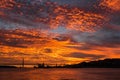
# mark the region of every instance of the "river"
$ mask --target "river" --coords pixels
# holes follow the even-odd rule
[[[60,68],[46,69],[29,69],[31,68],[25,69],[21,69],[15,68],[17,69],[13,68],[14,69],[10,68],[12,69],[0,69],[0,80],[120,80],[120,69],[114,68],[79,68],[75,69],[77,68],[72,69],[71,67],[71,69],[67,68],[62,68],[58,69]]]

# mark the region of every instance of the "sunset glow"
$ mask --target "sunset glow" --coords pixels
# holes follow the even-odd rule
[[[0,64],[17,64],[21,63],[21,60],[24,56],[26,64],[35,64],[39,63],[52,64],[71,64],[78,63],[84,61],[96,60],[100,59],[111,58],[120,58],[120,4],[120,0],[99,0],[101,1],[95,0],[91,1],[91,2],[87,0],[75,0],[73,4],[73,0],[20,0],[0,0]]]

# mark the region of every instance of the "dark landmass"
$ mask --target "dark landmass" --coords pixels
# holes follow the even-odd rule
[[[120,59],[105,59],[103,60],[93,61],[87,62],[83,62],[78,64],[68,65],[63,66],[63,67],[68,68],[120,68]]]
[[[0,68],[18,68],[15,66],[1,66],[0,64]]]
[[[62,65],[57,65],[57,64],[54,66],[47,65],[43,63],[41,64],[36,64],[38,65],[33,67],[36,68],[120,68],[120,58],[115,58],[117,59],[107,59],[94,61],[84,62],[76,64],[66,65],[64,65],[60,66]],[[19,68],[15,66],[12,66],[0,65],[0,68]],[[24,66],[20,68],[26,68]]]
[[[84,62],[76,64],[69,65],[59,66],[55,65],[57,66],[45,66],[44,62],[43,64],[38,64],[38,66],[34,68],[120,68],[120,59],[105,59],[103,60],[94,61]]]

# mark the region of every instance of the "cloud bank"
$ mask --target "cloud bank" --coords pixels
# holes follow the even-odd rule
[[[120,58],[120,7],[119,5],[120,1],[118,0],[84,0],[29,0],[1,0],[0,3],[0,53],[1,61],[3,62],[7,60],[8,63],[15,63],[15,59],[18,63],[21,59],[21,57],[25,57],[26,61],[29,63],[37,63],[42,62],[49,63],[58,63],[62,64],[67,63],[75,63],[83,61],[94,60],[108,58]],[[15,58],[18,57],[17,59]]]

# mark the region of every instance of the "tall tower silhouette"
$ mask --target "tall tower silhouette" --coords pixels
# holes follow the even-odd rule
[[[22,68],[24,68],[24,58],[22,58]]]

